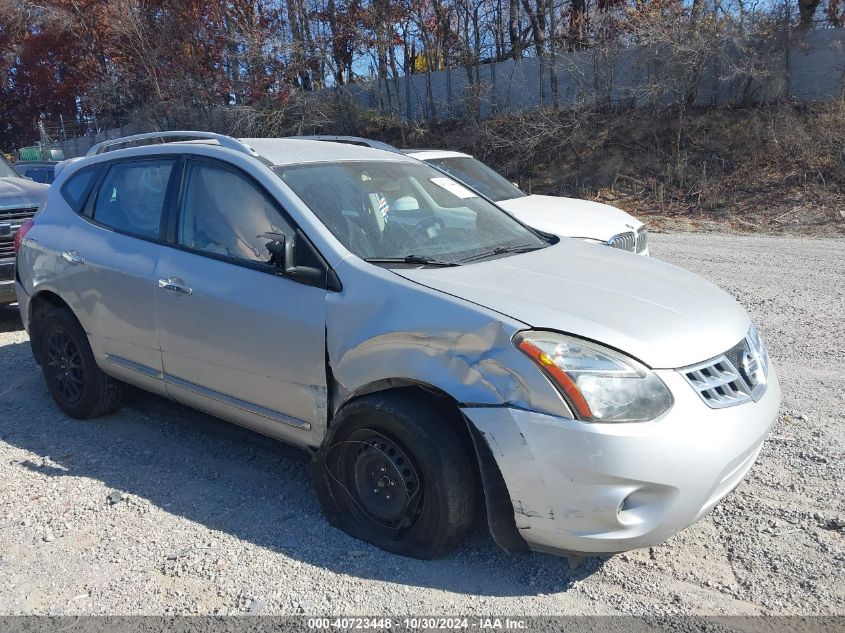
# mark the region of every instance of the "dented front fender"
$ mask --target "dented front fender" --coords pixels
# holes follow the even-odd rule
[[[350,257],[341,262],[337,271],[344,283],[344,292],[329,294],[327,313],[327,349],[329,366],[337,391],[335,409],[371,385],[387,381],[403,381],[431,386],[443,391],[459,403],[476,406],[511,406],[559,415],[568,415],[567,406],[557,391],[533,363],[512,345],[514,333],[527,328],[524,323],[454,296],[416,284],[390,271]]]

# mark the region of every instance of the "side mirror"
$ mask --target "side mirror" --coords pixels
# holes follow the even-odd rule
[[[271,255],[270,263],[280,270],[282,274],[301,282],[313,285],[326,284],[326,272],[316,267],[296,265],[296,245],[299,240],[299,235],[292,236],[281,233],[268,233],[260,235],[269,241],[266,247]]]
[[[291,260],[286,259],[288,249],[287,245],[291,241],[285,234],[281,233],[265,232],[258,236],[259,237],[268,240],[266,247],[270,254],[270,263],[277,268],[284,270],[286,262]]]

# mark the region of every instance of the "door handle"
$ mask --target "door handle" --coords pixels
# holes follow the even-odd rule
[[[158,282],[159,288],[182,295],[190,296],[192,293],[192,288],[188,287],[181,278],[174,277],[159,279]]]
[[[71,265],[83,264],[85,260],[79,253],[77,250],[71,250],[69,251],[64,251],[61,255],[64,260]]]

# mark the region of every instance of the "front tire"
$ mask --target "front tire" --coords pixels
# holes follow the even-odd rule
[[[312,471],[321,505],[330,523],[354,537],[394,553],[421,559],[431,559],[443,556],[462,540],[473,523],[476,505],[475,474],[469,452],[458,431],[463,422],[457,412],[411,388],[398,391],[364,396],[344,406],[334,420],[329,435],[312,462]]]
[[[74,418],[85,419],[101,416],[114,411],[119,404],[125,388],[125,384],[105,374],[97,365],[86,334],[76,318],[68,308],[55,308],[47,312],[37,326],[42,372],[51,396],[62,411]]]

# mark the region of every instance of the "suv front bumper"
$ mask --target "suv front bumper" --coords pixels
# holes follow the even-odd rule
[[[659,544],[705,515],[742,480],[760,453],[763,441],[776,418],[780,402],[780,388],[774,368],[770,367],[768,388],[760,401],[717,410],[709,408],[678,372],[669,370],[657,372],[676,398],[673,408],[661,418],[650,423],[588,423],[507,407],[467,407],[462,410],[483,435],[505,480],[514,510],[516,527],[531,549],[556,553],[607,554]]]

